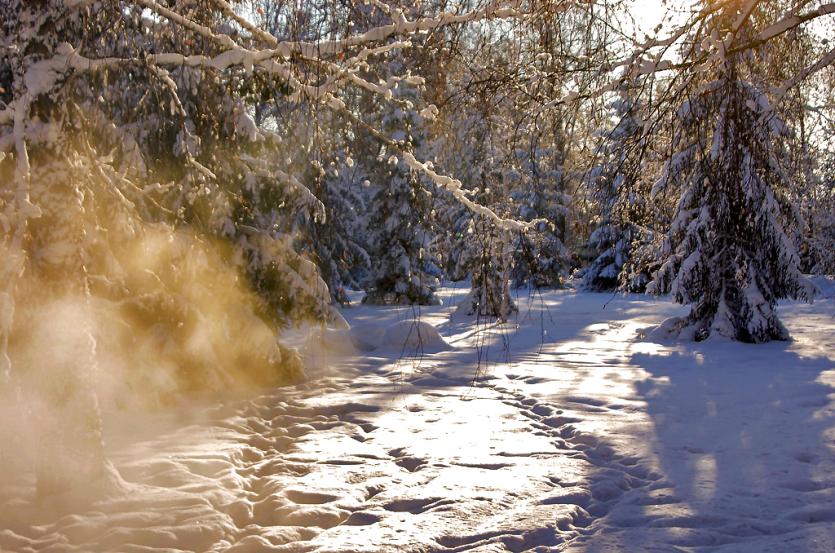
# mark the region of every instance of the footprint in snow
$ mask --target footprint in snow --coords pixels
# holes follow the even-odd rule
[[[425,460],[415,457],[401,457],[403,458],[396,459],[395,462],[398,466],[405,469],[410,472],[415,472],[421,468],[422,466],[426,464]]]
[[[383,518],[371,512],[353,512],[343,524],[347,526],[365,526],[372,525],[378,522]]]
[[[385,509],[392,512],[407,512],[413,514],[421,514],[432,509],[455,503],[455,501],[450,499],[432,498],[426,498],[422,499],[401,499],[392,501],[383,506]]]
[[[332,494],[317,492],[313,492],[301,490],[287,489],[289,490],[285,490],[285,496],[296,504],[309,504],[313,505],[329,503],[338,500],[338,496]]]
[[[399,466],[410,472],[415,472],[427,463],[425,460],[414,456],[408,455],[404,448],[397,448],[389,451],[388,454],[395,459],[394,462]]]
[[[798,462],[805,463],[813,463],[817,461],[817,457],[814,453],[807,451],[800,451],[795,454],[795,458]]]

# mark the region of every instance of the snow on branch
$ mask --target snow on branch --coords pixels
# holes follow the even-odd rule
[[[700,66],[713,56],[722,57],[756,48],[808,22],[821,17],[835,14],[835,3],[822,4],[816,8],[802,13],[797,13],[793,10],[786,13],[777,21],[761,30],[751,38],[731,46],[735,36],[762,0],[748,0],[743,6],[733,9],[738,12],[728,36],[707,36],[701,45],[701,53],[697,54],[696,44],[688,46],[690,52],[681,61],[663,60],[663,55],[673,46],[702,25],[710,17],[729,6],[732,2],[713,2],[709,4],[688,21],[672,29],[666,37],[662,38],[655,37],[635,45],[635,49],[625,58],[605,69],[612,71],[621,68],[633,78],[642,75],[649,75],[668,70],[684,70]],[[808,74],[798,78],[801,82]],[[649,53],[659,51],[654,56]]]
[[[250,33],[255,38],[262,42],[271,46],[276,46],[278,43],[278,39],[268,32],[260,28],[245,18],[240,16],[226,0],[212,0],[213,3],[221,9],[224,14],[231,18],[244,29]]]
[[[277,57],[287,59],[296,54],[312,58],[320,58],[344,53],[348,49],[374,42],[380,42],[396,35],[411,35],[449,25],[466,23],[489,18],[509,18],[522,15],[518,8],[520,2],[516,0],[507,1],[493,0],[483,8],[460,14],[443,12],[433,17],[425,17],[410,21],[397,9],[391,15],[393,23],[372,28],[361,34],[338,39],[317,42],[301,41],[279,41],[264,31],[258,32],[257,38],[276,45],[272,50],[262,51],[264,57]],[[217,35],[212,30],[160,5],[153,0],[132,0],[137,4],[153,11],[159,15],[229,49],[241,48],[228,35]],[[256,27],[247,23],[246,28],[252,32]],[[232,9],[224,0],[214,0],[219,6],[222,2]],[[234,17],[240,23],[240,17]]]
[[[797,27],[806,22],[822,16],[835,14],[835,3],[828,3],[820,6],[816,9],[802,14],[795,14],[787,15],[779,21],[762,30],[756,37],[755,41],[757,44],[766,42]]]
[[[316,99],[334,108],[340,108],[343,104],[334,94],[340,84],[347,81],[368,90],[389,97],[396,80],[381,86],[368,82],[355,74],[356,68],[370,56],[409,46],[408,41],[400,41],[375,47],[366,47],[340,64],[326,62],[325,57],[344,53],[347,49],[381,42],[395,35],[410,35],[448,25],[470,22],[490,17],[507,18],[520,15],[516,7],[518,1],[504,2],[496,0],[481,9],[461,14],[443,13],[410,21],[401,13],[392,15],[394,23],[373,28],[361,34],[343,39],[314,43],[303,41],[279,41],[273,36],[236,16],[231,6],[224,0],[213,0],[228,15],[264,42],[271,44],[274,48],[251,50],[237,43],[228,35],[216,33],[154,0],[132,0],[136,5],[150,10],[173,23],[210,40],[223,50],[217,55],[190,55],[174,52],[148,54],[141,58],[115,58],[89,59],[76,52],[70,44],[61,44],[53,57],[35,64],[26,74],[27,97],[32,98],[47,92],[70,72],[92,72],[125,65],[201,67],[221,71],[240,66],[247,70],[257,69],[284,79],[293,90],[289,100],[298,101],[303,97]],[[313,84],[299,80],[289,63],[276,61],[280,59],[288,60],[294,54],[323,65],[331,74],[322,84]],[[13,120],[16,107],[12,105],[0,112],[0,125]],[[164,74],[156,71],[158,77]]]
[[[134,4],[148,9],[178,25],[179,25],[208,39],[225,48],[234,49],[239,47],[230,36],[223,34],[216,34],[209,28],[199,24],[188,18],[170,9],[159,4],[153,0],[133,0]]]
[[[300,197],[301,203],[312,211],[315,220],[324,223],[326,218],[325,206],[311,191],[294,176],[283,171],[275,167],[271,167],[267,161],[247,155],[243,155],[242,159],[248,166],[253,176],[268,180],[272,180],[281,182],[287,185],[290,189],[295,191]]]
[[[546,220],[538,219],[528,222],[524,222],[511,219],[506,219],[501,217],[489,208],[473,201],[468,198],[461,182],[451,177],[438,174],[425,163],[419,162],[410,152],[402,152],[401,154],[405,163],[413,170],[424,174],[438,186],[448,191],[457,200],[477,215],[483,216],[493,222],[495,226],[504,231],[522,232],[535,227]]]
[[[199,55],[187,55],[175,52],[148,54],[141,58],[113,58],[91,59],[82,56],[68,44],[61,44],[53,57],[35,64],[26,74],[27,96],[31,98],[46,92],[71,71],[90,72],[122,65],[141,64],[156,66],[184,66],[209,68],[221,71],[237,66],[250,70],[256,67],[265,72],[284,78],[297,93],[321,100],[328,104],[335,103],[331,95],[342,78],[329,78],[323,85],[312,85],[299,81],[293,74],[291,64],[275,61],[279,59],[289,60],[295,53],[312,61],[322,62],[325,57],[341,54],[351,48],[381,42],[395,35],[411,35],[443,26],[470,22],[491,17],[506,18],[520,15],[516,1],[506,2],[495,0],[483,8],[460,14],[444,12],[434,17],[427,17],[410,21],[401,14],[392,16],[395,22],[373,28],[361,34],[338,40],[332,40],[315,43],[303,41],[280,41],[235,14],[233,8],[224,0],[213,0],[229,16],[263,41],[272,44],[274,48],[251,50],[237,43],[228,35],[220,34],[152,0],[132,0],[134,4],[147,9],[166,19],[215,43],[223,50],[215,56]],[[379,54],[391,49],[409,46],[407,40],[374,48],[365,48],[355,55],[346,59],[342,66],[330,64],[331,71],[341,71],[341,76],[372,91],[386,92],[354,76],[347,76],[345,67],[357,66],[371,55]],[[0,111],[0,124],[6,124],[14,118],[15,105]]]

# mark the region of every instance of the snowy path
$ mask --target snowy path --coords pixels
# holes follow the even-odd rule
[[[68,513],[31,505],[23,491],[30,481],[0,487],[0,550],[5,551],[556,551],[834,551],[835,545],[835,333],[832,301],[782,307],[781,312],[796,338],[793,343],[750,346],[720,342],[685,346],[636,342],[635,333],[681,309],[640,297],[618,298],[602,309],[609,296],[554,292],[523,307],[518,326],[474,336],[470,324],[449,322],[447,307],[424,311],[421,318],[439,327],[452,349],[424,355],[419,361],[399,360],[399,350],[343,358],[335,367],[305,384],[211,407],[190,406],[124,432],[126,421],[114,421],[109,437],[112,458],[126,482],[126,490]],[[361,307],[347,311],[353,325],[368,336],[412,315],[412,311]],[[491,358],[472,387],[478,359],[473,347],[476,339],[484,347],[481,358]],[[322,365],[338,354],[317,343],[312,359]]]

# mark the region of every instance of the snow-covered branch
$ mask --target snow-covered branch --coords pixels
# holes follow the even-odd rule
[[[448,12],[443,12],[433,17],[424,17],[410,21],[400,12],[398,17],[393,17],[392,23],[375,27],[360,34],[338,39],[317,42],[301,41],[280,41],[265,31],[257,31],[256,37],[265,42],[275,44],[274,48],[261,53],[262,57],[288,59],[296,53],[309,58],[322,58],[344,53],[350,49],[372,43],[379,43],[393,36],[407,36],[436,29],[448,25],[468,23],[489,18],[510,18],[520,16],[519,0],[492,0],[487,5],[479,9],[459,14]],[[212,30],[193,21],[159,4],[153,0],[131,0],[136,4],[149,9],[161,16],[231,50],[241,48],[229,36],[216,34]],[[226,4],[225,10],[231,8],[224,0],[212,0],[221,5]],[[251,32],[256,33],[252,24],[242,23]],[[241,23],[241,17],[235,17],[236,22]]]
[[[427,176],[434,184],[448,192],[475,214],[482,216],[489,220],[502,230],[507,231],[523,232],[533,228],[546,221],[539,219],[528,222],[524,222],[513,219],[502,218],[491,209],[468,198],[461,182],[451,177],[438,174],[425,163],[419,162],[410,152],[402,152],[402,156],[404,161],[410,168]]]

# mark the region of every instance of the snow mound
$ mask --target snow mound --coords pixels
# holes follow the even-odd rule
[[[358,351],[357,345],[352,337],[350,330],[329,328],[323,328],[313,333],[306,349],[306,353],[310,354],[317,353],[327,353],[342,356],[355,355]]]
[[[378,324],[367,324],[356,324],[352,325],[349,334],[351,340],[357,350],[365,352],[373,351],[379,347],[385,333],[385,327]]]
[[[380,342],[380,349],[398,349],[406,351],[416,351],[424,353],[431,353],[448,350],[452,347],[447,343],[434,326],[425,321],[410,319],[398,322],[386,329]]]
[[[649,342],[660,343],[668,343],[677,341],[688,342],[697,341],[698,325],[688,325],[687,317],[672,317],[663,320],[660,324],[643,329],[638,332],[639,339]]]
[[[329,328],[314,328],[300,331],[296,336],[290,336],[290,341],[294,338],[300,342],[298,346],[304,365],[306,375],[310,378],[319,378],[332,373],[334,367],[348,359],[357,355],[362,351],[368,350],[363,343],[355,339],[353,329]]]

